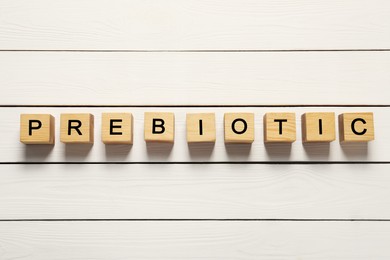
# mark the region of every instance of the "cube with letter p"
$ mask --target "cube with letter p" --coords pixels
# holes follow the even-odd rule
[[[55,120],[53,116],[49,114],[20,114],[20,141],[25,144],[54,144],[54,128],[55,128],[54,124]]]

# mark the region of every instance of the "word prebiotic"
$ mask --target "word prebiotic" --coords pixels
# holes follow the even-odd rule
[[[27,144],[54,144],[55,140],[55,118],[49,114],[20,114],[20,142]],[[333,142],[336,138],[335,113],[329,112],[311,112],[302,115],[302,142]],[[344,113],[339,116],[339,130],[341,142],[366,142],[374,140],[374,130],[373,113],[367,112],[365,113]],[[64,143],[94,143],[94,115],[86,113],[60,115],[60,141]],[[133,144],[133,117],[131,113],[102,113],[101,136],[102,142],[106,144]],[[269,143],[291,143],[296,141],[296,113],[266,113],[263,118],[264,142]],[[224,113],[224,143],[252,143],[255,139],[255,118],[254,113]],[[161,112],[145,112],[144,117],[144,138],[146,142],[166,142],[173,143],[175,138],[175,113]],[[193,113],[186,115],[186,134],[188,143],[212,143],[216,141],[216,121],[214,113]]]

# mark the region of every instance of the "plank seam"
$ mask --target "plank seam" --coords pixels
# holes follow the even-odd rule
[[[386,104],[381,104],[371,105],[367,104],[343,105],[332,104],[332,105],[322,104],[316,105],[312,104],[282,105],[228,105],[230,104],[222,105],[129,105],[124,104],[120,105],[0,105],[0,108],[36,108],[34,107],[43,108],[71,108],[75,107],[76,108],[119,108],[123,107],[128,108],[199,108],[234,108],[234,107],[241,108],[245,107],[249,108],[253,107],[254,108],[271,108],[275,107],[275,108],[279,107],[283,108],[284,107],[374,107],[390,107],[390,105]]]
[[[234,222],[390,222],[390,219],[360,219],[356,218],[346,219],[333,219],[335,218],[327,219],[280,219],[276,218],[256,219],[236,219],[214,218],[207,218],[203,219],[0,219],[0,222],[172,222]]]
[[[40,165],[54,165],[52,164],[61,165],[71,164],[94,165],[101,165],[108,164],[106,165],[117,164],[151,164],[149,165],[158,164],[199,164],[257,164],[280,165],[302,165],[309,164],[307,165],[320,164],[357,164],[390,164],[390,161],[153,161],[155,162],[139,161],[135,162],[135,161],[126,162],[122,161],[96,162],[73,161],[49,162],[38,162],[0,162],[0,165],[29,165],[33,164]]]
[[[203,49],[195,50],[197,49],[174,50],[167,49],[163,50],[152,50],[140,49],[136,50],[126,49],[116,49],[118,50],[110,49],[102,49],[96,50],[90,49],[54,49],[50,50],[46,49],[0,49],[0,52],[120,52],[130,52],[149,53],[147,52],[156,53],[179,53],[183,52],[192,53],[229,52],[389,52],[390,50],[389,48],[380,48],[378,49],[255,49],[251,50],[229,49]]]

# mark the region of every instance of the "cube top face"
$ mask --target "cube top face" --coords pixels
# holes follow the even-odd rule
[[[309,112],[311,113],[306,113],[302,115],[302,142],[331,142],[336,139],[335,122],[335,113],[331,112]]]
[[[25,144],[54,144],[55,138],[55,120],[53,116],[49,114],[20,114],[20,141]]]
[[[101,132],[102,142],[106,144],[133,144],[133,117],[131,113],[102,113],[102,126]]]
[[[254,113],[224,113],[224,133],[225,143],[254,143]]]
[[[88,143],[93,143],[94,121],[93,115],[88,113],[80,113],[78,114],[61,114],[60,119],[60,138],[61,142],[66,143],[81,143],[79,144]]]
[[[212,143],[216,141],[216,134],[215,117],[215,113],[193,113],[195,114],[188,113],[186,116],[186,120],[187,142],[190,143]]]
[[[264,116],[264,142],[269,143],[273,142],[280,143],[293,143],[296,139],[296,124],[295,113],[266,113]]]
[[[175,125],[174,113],[166,112],[145,112],[144,117],[144,138],[146,142],[161,142],[174,143]]]
[[[344,113],[339,116],[340,134],[340,142],[366,142],[374,140],[374,124],[373,113],[369,112],[363,112],[361,113]]]

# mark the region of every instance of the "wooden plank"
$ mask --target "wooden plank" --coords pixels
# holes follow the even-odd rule
[[[390,97],[388,91],[390,80],[388,69],[390,65],[390,52],[317,52],[283,53],[145,53],[72,53],[56,52],[52,53],[0,52],[0,84],[2,91],[0,97],[0,105],[42,105],[46,104],[65,105],[121,105],[215,105],[228,104],[233,105],[318,104],[369,104],[373,105],[384,104],[388,105]]]
[[[137,0],[113,2],[108,0],[93,1],[61,0],[63,1],[35,0],[26,2],[22,0],[2,0],[0,6],[2,13],[0,28],[0,49],[65,49],[69,50],[78,49],[98,50],[102,49],[161,50],[244,49],[248,50],[257,49],[356,49],[389,48],[390,38],[388,31],[390,24],[389,12],[390,4],[385,0],[365,1],[367,0],[321,1],[300,0],[284,1],[232,0],[228,2],[221,0],[210,1],[206,0],[169,0],[162,2]]]
[[[232,165],[168,165],[0,165],[0,219],[160,219],[207,219],[211,218],[234,219],[355,219],[390,219],[390,166],[382,164],[370,165],[247,165],[240,164]]]
[[[390,136],[387,131],[390,127],[390,108],[376,107],[276,107],[269,108],[247,107],[191,108],[187,107],[179,108],[48,108],[0,108],[2,133],[0,137],[0,162],[108,162],[166,162],[223,161],[227,162],[234,161],[262,162],[277,161],[365,161],[369,162],[380,161],[390,162],[390,154],[387,150],[390,146]],[[337,115],[346,112],[374,112],[375,136],[376,140],[368,143],[350,143],[340,144],[339,139],[329,144],[325,143],[302,144],[301,117],[305,112],[324,111],[333,112]],[[56,142],[54,146],[36,145],[25,145],[19,141],[19,115],[27,113],[45,113],[52,114],[56,120]],[[95,125],[95,144],[64,144],[59,141],[60,119],[60,113],[90,113],[94,115]],[[133,145],[105,145],[101,140],[101,113],[114,112],[133,112],[134,120],[134,138]],[[263,115],[268,112],[295,112],[297,116],[297,141],[292,144],[265,144],[263,134]],[[146,111],[175,112],[175,145],[157,144],[146,144],[144,138],[144,115]],[[224,144],[223,114],[229,112],[255,112],[255,141],[251,144]],[[216,144],[198,144],[188,145],[186,138],[186,113],[207,113],[209,112],[216,113]]]
[[[245,260],[274,259],[388,259],[390,255],[388,244],[390,237],[390,222],[348,222],[344,223],[332,222],[98,222],[48,222],[29,223],[23,222],[1,222],[0,227],[0,245],[2,249],[2,259],[7,260],[15,259],[66,260],[87,259],[206,259],[241,259]]]

